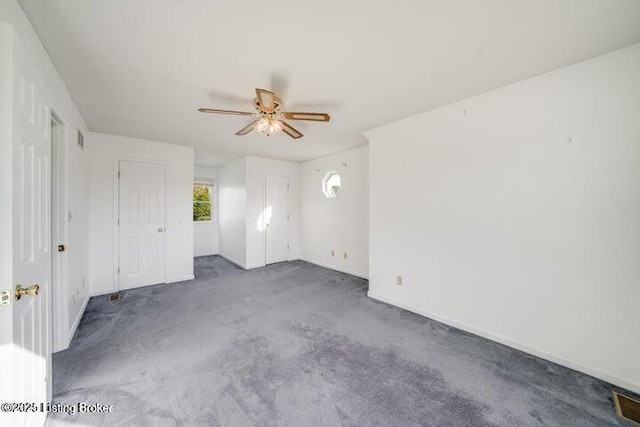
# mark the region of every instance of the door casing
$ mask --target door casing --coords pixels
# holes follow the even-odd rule
[[[70,339],[69,334],[69,325],[67,316],[68,308],[67,288],[68,280],[67,229],[67,199],[66,194],[67,188],[66,184],[67,180],[66,155],[67,146],[66,142],[67,128],[56,112],[51,109],[51,182],[52,186],[51,199],[51,229],[52,233],[51,242],[52,268],[52,306],[53,352],[65,349],[68,345]],[[61,244],[65,245],[65,252],[59,252],[57,247]]]

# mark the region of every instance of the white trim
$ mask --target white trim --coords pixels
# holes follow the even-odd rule
[[[89,293],[89,298],[90,298],[103,295],[107,295],[120,292],[119,290],[114,287],[111,288],[113,289],[107,290],[103,289],[93,292],[93,291]]]
[[[194,177],[194,185],[208,186],[213,187],[215,186],[215,180],[211,179]]]
[[[193,275],[184,276],[170,279],[169,281],[165,282],[165,284],[167,284],[181,282],[193,280],[195,279],[195,275],[191,274]]]
[[[218,255],[230,262],[240,267],[245,270],[247,270],[247,269],[246,265],[225,254],[221,252],[219,252]]]
[[[244,268],[247,270],[266,267],[268,265],[266,264],[255,264],[253,265],[248,265]],[[270,264],[267,264],[270,265],[282,262],[289,262],[288,260],[286,261],[282,261]]]
[[[51,184],[50,220],[51,228],[50,234],[52,286],[53,291],[51,320],[52,326],[52,349],[55,353],[68,347],[68,329],[69,323],[68,319],[69,309],[68,305],[69,289],[69,257],[68,252],[58,252],[57,247],[60,243],[68,246],[68,223],[67,219],[68,207],[68,194],[69,190],[68,179],[67,149],[69,145],[67,140],[69,132],[65,123],[54,109],[50,107],[47,128],[51,150],[51,168],[50,172]],[[56,136],[52,131],[52,124],[56,125]]]
[[[561,357],[550,354],[511,340],[503,336],[492,333],[440,315],[434,314],[374,292],[368,291],[368,297],[412,312],[436,321],[490,340],[543,359],[605,381],[636,393],[640,393],[640,384],[635,384],[615,376],[565,359]]]
[[[55,351],[60,351],[65,350],[69,347],[84,314],[87,306],[91,296],[87,296],[84,300],[81,308],[78,312],[76,318],[67,333],[67,336],[64,343],[64,347]]]
[[[369,279],[368,274],[357,272],[343,267],[321,262],[311,258],[300,257],[300,260],[313,264],[326,268],[340,272],[348,274],[368,280]]]

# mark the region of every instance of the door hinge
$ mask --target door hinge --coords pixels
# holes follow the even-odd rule
[[[287,219],[289,220],[289,215],[287,215]]]
[[[117,222],[118,227],[120,224],[120,220],[118,217]]]
[[[120,274],[120,267],[117,268],[117,273]]]
[[[118,179],[119,179],[121,175],[120,176],[120,171],[118,171],[117,174]]]
[[[289,189],[290,188],[288,183],[287,185],[287,189]]]
[[[289,250],[289,245],[287,245],[287,249]]]
[[[4,291],[0,292],[0,306],[5,305],[9,305],[11,302],[11,292],[9,291]]]

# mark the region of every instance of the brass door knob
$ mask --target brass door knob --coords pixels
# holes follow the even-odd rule
[[[25,295],[33,296],[37,296],[39,293],[39,285],[35,284],[30,286],[24,289],[21,285],[17,285],[15,289],[15,298],[16,300],[20,300],[22,296],[27,296]]]

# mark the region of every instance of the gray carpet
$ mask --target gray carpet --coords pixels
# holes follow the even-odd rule
[[[73,404],[83,402],[114,405],[111,414],[50,414],[47,425],[116,426],[388,426],[594,426],[629,425],[617,419],[612,408],[610,386],[598,380],[366,297],[368,281],[300,261],[273,265],[245,272],[218,256],[196,259],[196,280],[127,291],[119,303],[108,303],[105,296],[92,298],[70,348],[54,355],[54,402]]]

